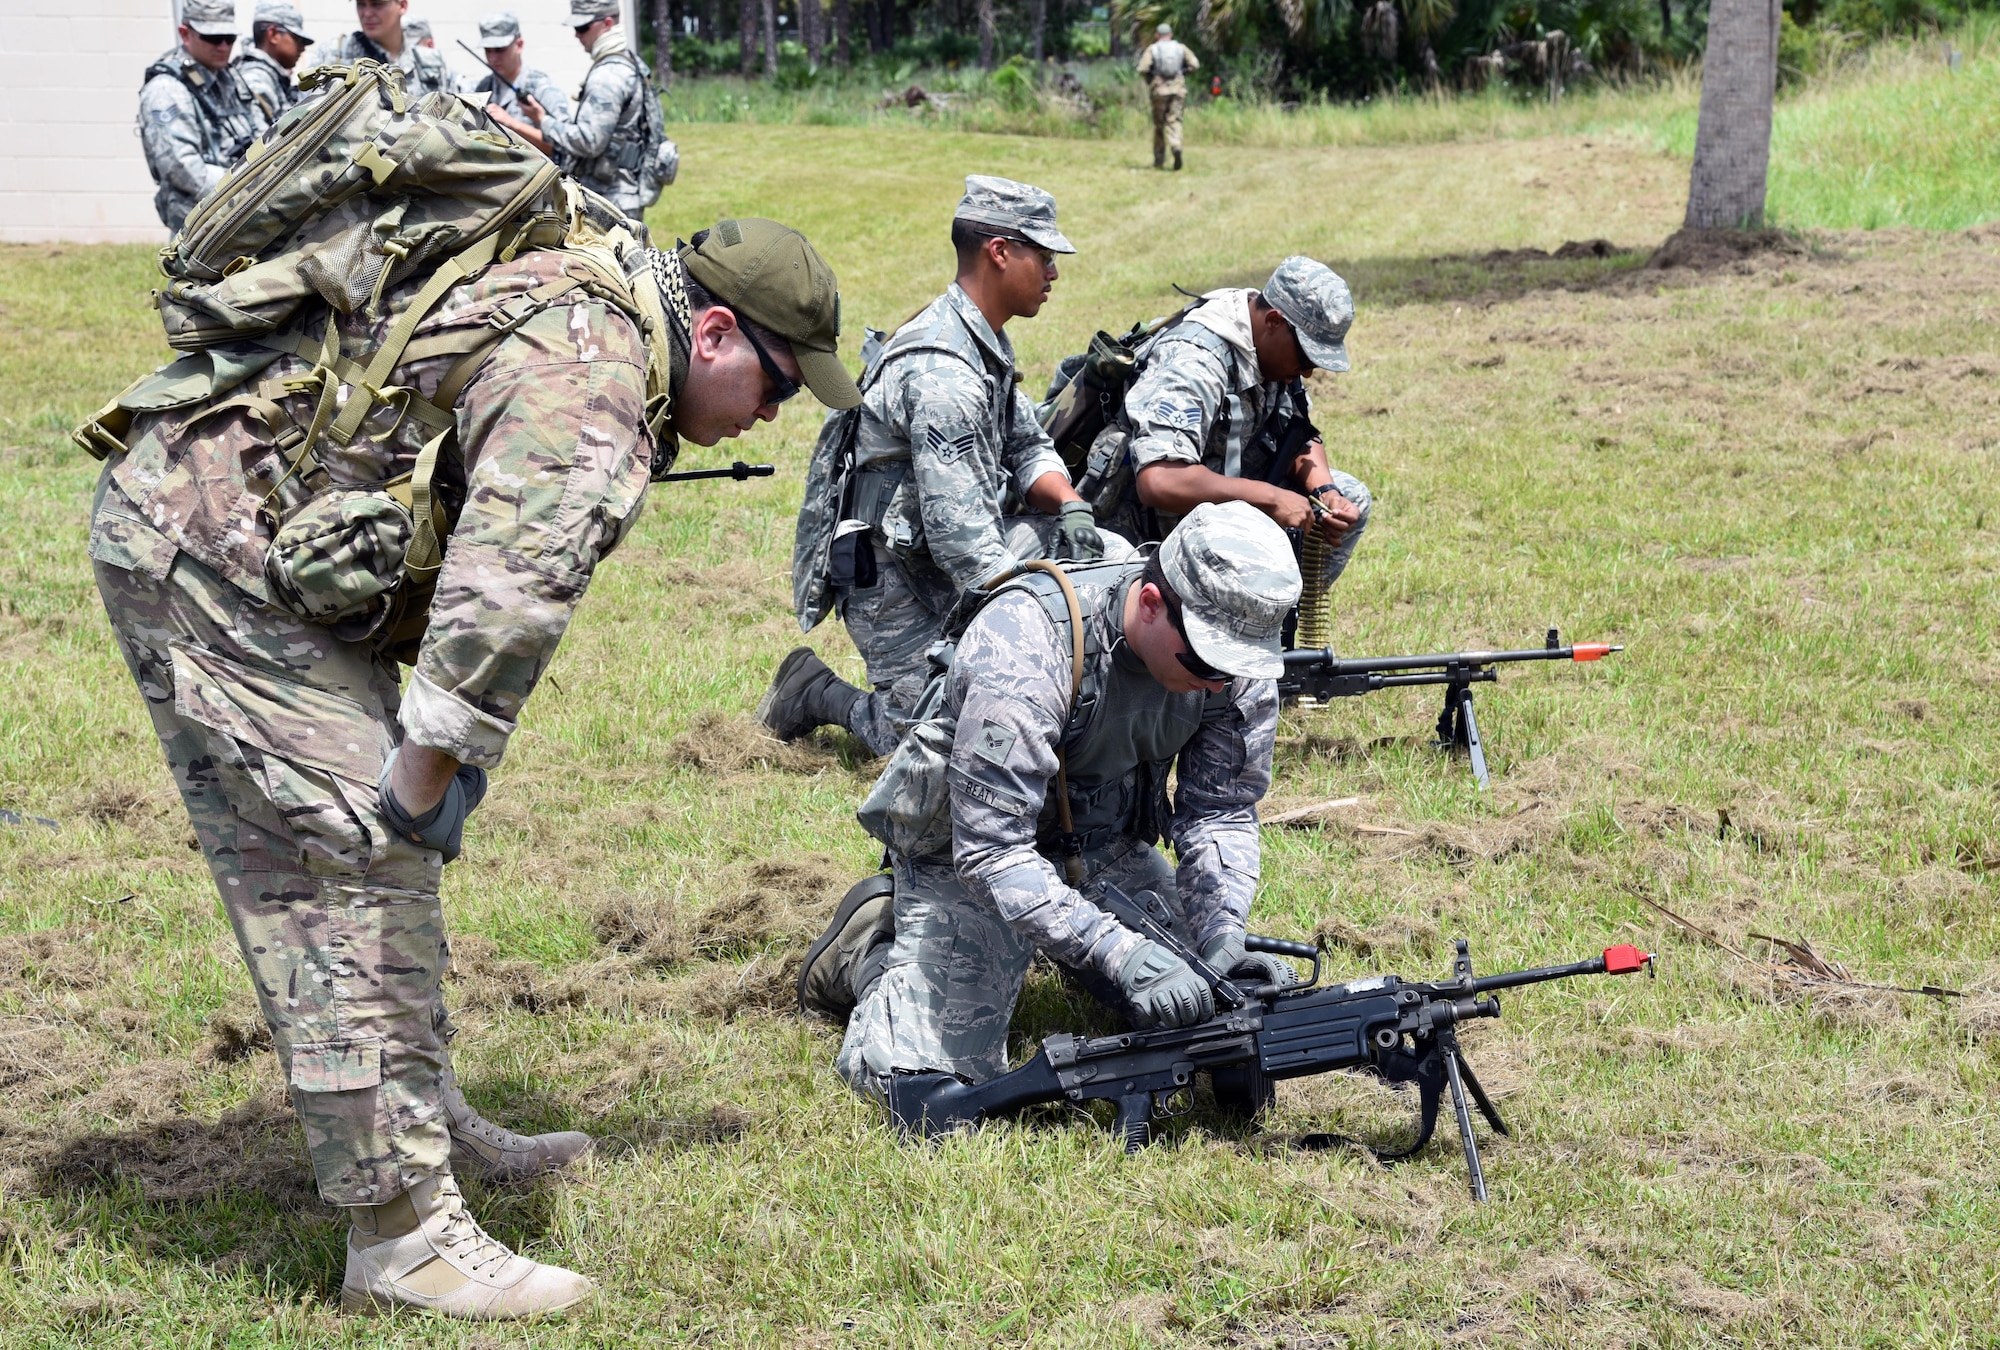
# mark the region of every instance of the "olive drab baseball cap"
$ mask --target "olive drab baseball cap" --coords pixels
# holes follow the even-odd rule
[[[992,175],[967,175],[965,193],[954,213],[954,219],[983,227],[1003,237],[1017,237],[1056,253],[1072,254],[1077,251],[1057,227],[1055,199],[1048,192],[1036,187]]]
[[[1301,595],[1301,575],[1287,535],[1271,518],[1247,502],[1201,503],[1180,522],[1159,548],[1162,572],[1180,601],[1183,633],[1196,656],[1213,668],[1239,678],[1275,678],[1283,673],[1281,642],[1284,620]]]
[[[840,327],[840,301],[834,272],[801,233],[774,221],[760,218],[722,219],[696,246],[682,245],[679,253],[689,275],[723,305],[788,340],[807,387],[822,404],[839,410],[860,403],[861,394],[836,353]]]
[[[239,32],[235,0],[186,0],[182,7],[181,22],[196,33],[212,38],[231,37]]]
[[[1292,324],[1306,357],[1319,369],[1339,373],[1350,369],[1343,343],[1354,319],[1354,305],[1347,285],[1342,278],[1325,265],[1307,257],[1293,256],[1281,262],[1263,289],[1262,297]]]

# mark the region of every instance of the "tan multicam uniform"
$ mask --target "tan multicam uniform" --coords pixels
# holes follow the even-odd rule
[[[438,891],[441,856],[384,828],[376,783],[388,752],[405,739],[487,768],[499,764],[522,708],[548,664],[596,566],[636,521],[649,476],[652,442],[644,428],[644,353],[636,326],[623,312],[576,291],[515,328],[456,401],[457,437],[470,484],[454,461],[440,469],[441,490],[465,504],[447,544],[431,618],[405,697],[394,665],[368,640],[348,640],[270,604],[261,566],[270,533],[256,506],[284,469],[267,432],[242,408],[188,421],[185,409],[142,417],[100,480],[89,548],[114,633],[152,716],[272,1028],[324,1199],[336,1205],[380,1204],[446,1164],[450,1142],[439,1099],[450,1029],[439,991],[448,950]],[[462,285],[417,328],[416,341],[487,324],[498,306],[560,276],[561,256],[532,252]],[[374,483],[410,469],[429,431],[379,406],[350,446],[319,452],[335,482]],[[395,378],[428,396],[456,357],[441,354],[404,364]],[[341,323],[344,353],[369,352],[388,326],[350,318]],[[311,423],[313,395],[291,394],[280,401],[301,428]],[[303,375],[311,363],[283,356],[261,379]]]

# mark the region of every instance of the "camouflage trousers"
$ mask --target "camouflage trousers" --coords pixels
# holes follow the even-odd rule
[[[440,855],[391,833],[379,819],[376,784],[385,755],[398,740],[398,675],[366,645],[335,640],[327,630],[261,604],[155,533],[108,479],[101,482],[89,543],[96,579],[118,645],[141,692],[247,964],[301,1123],[322,1197],[335,1206],[379,1204],[401,1193],[412,1179],[446,1169],[450,1144],[439,1085],[450,1031],[439,990],[448,953],[439,895]]]
[[[943,1071],[980,1083],[1008,1071],[1008,1029],[1035,948],[1004,922],[990,903],[972,894],[948,862],[895,860],[895,941],[871,954],[881,973],[859,969],[854,982],[860,997],[835,1064],[838,1072],[860,1094],[883,1100],[888,1076],[894,1072]],[[1128,842],[1112,849],[1085,854],[1087,879],[1111,883],[1130,893],[1152,889],[1180,915],[1174,868],[1154,847]],[[1100,999],[1113,995],[1108,982],[1094,972],[1077,972]]]
[[[855,702],[846,727],[877,756],[889,754],[901,739],[912,712],[933,674],[927,652],[944,638],[948,614],[932,610],[895,556],[875,545],[876,579],[874,585],[849,589],[840,596],[840,613],[853,643],[864,660],[871,689]],[[1004,518],[1003,535],[1009,552],[1019,559],[1052,557],[1057,543],[1058,521],[1048,515]],[[1104,531],[1108,557],[1116,559],[1134,551],[1124,538]]]
[[[1154,133],[1153,150],[1155,166],[1160,165],[1168,152],[1179,153],[1182,149],[1182,117],[1185,100],[1185,93],[1157,93],[1150,96]]]

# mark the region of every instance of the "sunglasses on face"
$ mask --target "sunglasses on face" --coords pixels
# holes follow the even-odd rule
[[[1196,654],[1185,630],[1181,603],[1163,590],[1162,595],[1170,623],[1181,641],[1183,650],[1175,654],[1178,661],[1194,678],[1207,682],[1227,682],[1231,677],[1225,672],[1216,669]]]
[[[394,8],[399,0],[356,0],[357,9],[383,9]]]
[[[223,46],[233,44],[237,37],[233,34],[219,35],[212,35],[202,34],[191,29],[189,30],[197,40],[205,44]]]
[[[1288,322],[1288,330],[1291,336],[1299,366],[1301,376],[1312,373],[1316,368],[1314,363],[1306,353],[1295,326]]]
[[[796,396],[803,386],[783,373],[747,323],[739,323],[739,330],[752,346],[763,372],[771,382],[771,392],[763,401],[763,406],[778,406]]]

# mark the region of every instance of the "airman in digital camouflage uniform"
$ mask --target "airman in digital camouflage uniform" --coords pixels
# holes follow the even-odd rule
[[[800,986],[803,1009],[838,1019],[853,1010],[836,1066],[857,1091],[881,1097],[891,1073],[942,1071],[976,1083],[1005,1072],[1008,1023],[1035,950],[1110,987],[1136,1024],[1184,1025],[1213,1015],[1210,987],[1169,950],[1122,926],[1067,881],[1053,801],[1059,746],[1065,747],[1071,813],[1086,886],[1108,882],[1128,891],[1153,890],[1167,901],[1180,934],[1216,968],[1289,983],[1282,961],[1244,952],[1245,926],[1260,872],[1256,807],[1269,785],[1278,708],[1279,629],[1301,585],[1287,540],[1269,519],[1240,502],[1198,507],[1150,557],[1070,570],[1086,627],[1086,664],[1081,693],[1072,704],[1072,646],[1067,604],[1053,580],[1035,573],[1005,585],[980,610],[959,641],[934,715],[955,721],[945,778],[950,816],[948,840],[922,856],[892,855],[894,900],[855,891],[809,953]],[[890,782],[906,760],[899,751],[875,791],[924,801],[926,784]],[[1178,866],[1170,866],[1153,845],[1163,833],[1172,840]]]
[[[435,47],[425,45],[405,32],[404,20],[409,0],[356,0],[358,29],[345,34],[336,42],[314,54],[308,66],[337,63],[348,64],[367,58],[404,71],[406,91],[414,96],[438,92],[458,93],[458,77]]]
[[[491,73],[481,76],[473,87],[475,92],[490,93],[490,106],[504,111],[519,120],[531,115],[519,96],[524,94],[547,114],[559,119],[569,117],[570,103],[560,87],[546,72],[524,65],[524,42],[518,18],[512,13],[502,12],[484,16],[479,22],[481,45]]]
[[[1054,256],[1076,251],[1057,228],[1055,199],[1038,188],[996,177],[971,175],[954,216],[951,235],[958,259],[957,279],[942,296],[898,330],[867,365],[846,512],[871,527],[857,550],[855,576],[838,596],[839,611],[868,671],[869,693],[839,680],[808,647],[797,648],[782,661],[757,715],[777,736],[789,740],[827,723],[846,727],[879,755],[893,748],[930,675],[926,656],[963,592],[1026,559],[1059,556],[1088,562],[1104,555],[1107,545],[1022,389],[1005,323],[1038,314],[1058,274]]]
[[[1303,379],[1316,368],[1340,373],[1349,369],[1344,342],[1355,312],[1345,282],[1326,265],[1296,255],[1280,263],[1262,291],[1230,288],[1209,292],[1191,313],[1138,348],[1139,373],[1125,394],[1122,414],[1094,443],[1080,490],[1092,499],[1107,527],[1135,539],[1162,539],[1178,518],[1199,503],[1238,500],[1251,503],[1298,537],[1317,531],[1320,545],[1308,552],[1307,593],[1321,596],[1345,568],[1368,522],[1371,500],[1367,487],[1351,475],[1329,468],[1324,444],[1315,430],[1289,461],[1279,462],[1280,445],[1296,419],[1301,432],[1310,430],[1310,402]]]
[[[530,107],[525,120],[496,108],[494,117],[542,148],[580,182],[636,217],[648,206],[640,175],[648,131],[646,100],[657,98],[648,72],[632,49],[619,20],[619,0],[570,0],[570,25],[592,59],[573,109],[538,117]]]
[[[237,29],[234,0],[186,0],[178,33],[181,44],[147,67],[140,96],[138,119],[142,146],[156,187],[154,202],[161,221],[171,231],[178,231],[197,200],[216,184],[269,122],[229,60]]]
[[[267,126],[301,98],[293,73],[313,39],[306,34],[299,8],[287,0],[259,0],[253,13],[252,42],[238,48],[234,63],[235,72],[255,98]]]
[[[833,274],[802,236],[772,222],[744,219],[701,232],[685,256],[633,248],[624,264],[627,287],[663,316],[650,349],[630,312],[576,286],[569,254],[531,250],[465,280],[415,331],[416,357],[397,368],[395,382],[430,400],[463,351],[489,350],[451,403],[458,448],[439,471],[439,492],[460,503],[406,690],[369,623],[324,627],[280,607],[266,566],[272,531],[260,507],[285,473],[291,446],[269,419],[312,425],[318,394],[291,386],[312,362],[281,356],[235,400],[199,417],[186,408],[140,416],[100,477],[88,550],[111,626],[152,718],[269,1021],[322,1196],[352,1218],[342,1306],[412,1305],[472,1318],[516,1317],[566,1308],[591,1290],[584,1277],[516,1255],[483,1232],[458,1197],[454,1168],[515,1180],[566,1164],[591,1146],[582,1133],[518,1136],[478,1117],[454,1083],[440,979],[448,958],[438,881],[597,567],[634,525],[655,466],[672,462],[648,431],[648,369],[671,389],[669,433],[706,446],[770,420],[802,382],[831,405],[859,399],[835,352],[837,299]],[[410,471],[431,431],[412,415],[369,418],[350,444],[317,453],[334,484],[374,485]],[[340,318],[341,351],[365,361],[391,319]],[[422,275],[389,293],[392,316]]]
[[[1153,162],[1156,169],[1163,167],[1166,153],[1171,150],[1174,171],[1182,169],[1182,118],[1186,95],[1186,73],[1200,68],[1200,63],[1191,50],[1173,38],[1171,24],[1161,23],[1156,27],[1156,41],[1142,52],[1137,65],[1138,73],[1147,81],[1154,129]]]

